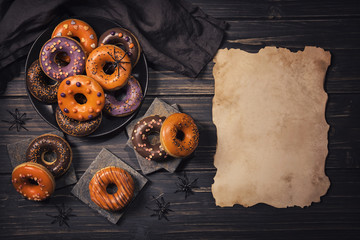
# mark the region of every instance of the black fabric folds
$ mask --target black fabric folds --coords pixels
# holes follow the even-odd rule
[[[29,1],[21,0],[10,1],[6,0],[0,3],[0,67],[1,81],[0,90],[3,91],[6,84],[6,76],[10,70],[26,56],[33,42],[50,24],[58,22],[66,17],[79,16],[79,17],[94,16],[105,17],[131,30],[138,38],[145,54],[151,66],[164,68],[191,77],[196,77],[204,66],[210,61],[216,52],[222,40],[224,34],[225,22],[213,18],[207,15],[199,8],[183,0],[103,0],[99,1],[65,0],[52,1],[40,0]]]

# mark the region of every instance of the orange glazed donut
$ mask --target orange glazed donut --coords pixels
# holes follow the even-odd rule
[[[27,162],[16,166],[12,173],[12,182],[15,189],[21,194],[29,200],[40,201],[44,200],[50,196],[54,192],[55,188],[55,182],[54,178],[50,172],[43,166],[36,163]]]
[[[131,62],[127,54],[120,48],[113,45],[105,45],[95,49],[89,56],[86,62],[86,74],[94,79],[106,90],[110,91],[114,91],[123,87],[127,82],[129,76],[130,76],[132,68]]]
[[[89,184],[89,189],[91,200],[95,203],[100,207],[106,210],[115,211],[121,210],[123,208],[130,202],[134,194],[134,182],[131,176],[128,172],[121,168],[113,166],[109,166],[100,170],[94,175]],[[107,188],[110,185],[116,185],[117,189],[116,193],[108,193]]]
[[[78,38],[80,43],[84,50],[86,54],[87,55],[91,53],[93,49],[97,48],[97,43],[98,41],[97,36],[95,32],[91,26],[85,22],[77,19],[69,19],[64,21],[57,25],[52,34],[52,38],[55,37],[63,36],[67,37]]]
[[[199,138],[199,132],[197,127],[193,119],[189,115],[182,113],[174,113],[165,119],[160,130],[160,140],[161,144],[166,152],[170,155],[174,157],[181,158],[185,157],[191,154],[196,148],[198,144]]]
[[[67,78],[61,82],[58,91],[58,103],[60,108],[65,115],[72,119],[80,121],[84,121],[89,120],[94,118],[100,114],[104,106],[105,102],[104,92],[100,85],[96,81],[91,78],[84,75],[76,75]]]

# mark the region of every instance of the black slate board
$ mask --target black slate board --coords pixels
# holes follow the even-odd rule
[[[23,140],[10,144],[7,145],[7,149],[9,157],[11,162],[12,168],[14,168],[20,164],[26,162],[25,154],[28,147],[32,140],[36,138],[37,137],[32,137],[34,138],[27,138]],[[68,170],[65,174],[60,177],[56,179],[56,189],[62,188],[66,186],[71,185],[77,182],[77,178],[75,172],[75,168],[74,170],[73,164],[71,164]],[[46,134],[52,134],[57,135],[63,138],[64,138],[64,134],[61,132],[57,131],[53,131]]]
[[[164,169],[171,173],[175,172],[176,168],[178,167],[182,160],[181,158],[173,158],[171,157],[166,160],[162,162],[151,161],[147,160],[135,151],[130,137],[129,137],[127,145],[133,149],[136,155],[137,159],[142,171],[146,175],[152,173],[160,169]],[[159,98],[155,98],[151,105],[143,116],[134,120],[127,125],[126,129],[128,136],[132,136],[132,132],[134,127],[138,121],[148,116],[155,115],[165,116],[166,117],[174,113],[178,113],[179,111],[177,104],[171,106]]]
[[[120,159],[109,151],[107,149],[103,148],[95,159],[88,168],[74,187],[71,192],[75,196],[90,207],[95,210],[101,215],[108,219],[111,223],[116,224],[123,215],[130,205],[131,203],[123,209],[117,212],[113,212],[109,211],[103,209],[98,206],[91,200],[89,190],[89,183],[95,173],[103,168],[110,166],[114,166],[119,167],[129,172],[133,179],[135,187],[132,202],[140,192],[147,182],[147,178],[143,176],[134,169]]]

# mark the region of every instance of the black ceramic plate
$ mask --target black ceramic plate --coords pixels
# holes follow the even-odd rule
[[[91,137],[101,136],[112,132],[123,127],[136,115],[137,111],[125,117],[113,117],[103,113],[102,123],[97,130],[88,136]],[[49,124],[56,129],[61,130],[58,126],[55,117],[55,110],[58,104],[46,104],[39,101],[32,96],[27,89],[27,91],[31,102],[38,114]],[[51,34],[58,23],[51,26],[36,39],[28,54],[25,66],[25,70],[26,76],[28,69],[33,62],[38,59],[41,48],[45,42],[51,38]],[[138,62],[134,69],[132,70],[132,74],[139,82],[142,88],[143,93],[145,98],[148,85],[148,68],[145,56],[142,53]],[[111,28],[116,27],[120,27],[119,25],[105,18],[91,17],[82,18],[78,17],[74,17],[88,23],[95,31],[98,37],[99,38],[102,33]]]

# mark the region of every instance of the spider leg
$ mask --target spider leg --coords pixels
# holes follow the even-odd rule
[[[68,223],[66,222],[68,221],[63,221],[63,224],[64,222],[66,226],[69,227],[70,227]]]
[[[166,215],[162,215],[168,222],[169,220]]]
[[[19,126],[27,131],[29,131],[27,128],[22,125]]]
[[[115,57],[110,54],[112,53],[108,52],[107,52],[110,57],[115,61],[116,61]]]
[[[12,115],[10,116],[14,116],[12,117],[16,119],[16,115],[9,110],[6,111],[10,114]],[[18,109],[15,109],[15,113],[17,110]]]

